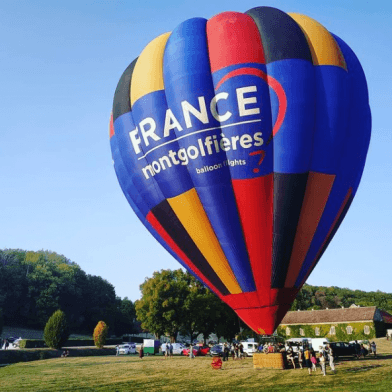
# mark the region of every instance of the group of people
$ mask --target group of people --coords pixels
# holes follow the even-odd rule
[[[165,359],[174,357],[173,356],[173,345],[171,343],[167,343],[165,349],[164,353]],[[192,347],[190,349],[190,354],[188,355],[191,355]],[[192,354],[193,356],[193,353]]]
[[[326,366],[328,362],[332,372],[336,373],[335,372],[334,354],[331,346],[327,345],[326,347],[320,346],[317,355],[313,348],[306,346],[303,349],[299,348],[298,353],[298,362],[300,369],[305,368],[304,367],[308,369],[308,374],[310,375],[317,370],[317,364],[319,364],[322,372],[325,377],[326,373]],[[288,362],[291,363],[294,369],[296,368],[294,357],[294,352],[292,347],[289,347],[286,352]]]
[[[230,356],[231,356],[233,360],[243,359],[244,357],[244,349],[242,343],[237,344],[237,343],[230,344],[228,343],[224,343],[223,348],[223,353],[222,357],[223,361],[228,361],[229,357]]]
[[[285,346],[281,343],[268,343],[263,345],[261,342],[260,345],[258,347],[258,352],[263,353],[274,353],[281,352],[285,351]]]
[[[373,341],[371,344],[369,341],[368,348],[367,350],[364,346],[364,344],[359,344],[357,340],[356,339],[354,344],[355,350],[355,354],[358,359],[363,358],[365,358],[366,355],[372,353],[376,358],[377,356],[377,347],[375,342]]]
[[[68,357],[70,355],[69,350],[64,350],[62,354],[61,353],[61,357]]]

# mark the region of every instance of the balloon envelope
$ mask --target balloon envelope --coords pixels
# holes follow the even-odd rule
[[[110,131],[110,138],[115,170],[124,194],[141,221],[160,243],[190,272],[237,312],[240,318],[258,333],[273,333],[336,232],[356,193],[364,167],[370,136],[371,120],[365,76],[356,56],[346,44],[313,19],[300,14],[287,14],[271,7],[257,7],[245,13],[224,12],[208,20],[196,18],[185,21],[172,31],[155,38],[128,67],[121,77],[115,93]]]

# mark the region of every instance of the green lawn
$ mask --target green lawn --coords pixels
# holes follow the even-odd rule
[[[114,356],[74,358],[59,358],[15,364],[0,368],[0,391],[14,392],[41,391],[197,391],[286,391],[350,391],[392,391],[392,354],[383,354],[377,359],[353,360],[339,362],[336,367],[337,371],[335,375],[330,373],[324,378],[319,371],[309,377],[306,370],[291,370],[253,369],[252,357],[239,361],[225,362],[223,370],[215,370],[210,367],[211,357],[200,357],[192,360],[186,357],[176,357],[166,360],[161,356],[146,357],[142,360],[135,356],[118,357]]]

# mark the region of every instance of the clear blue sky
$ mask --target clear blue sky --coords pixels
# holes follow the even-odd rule
[[[64,2],[45,0],[0,1],[0,106],[1,120],[0,143],[0,248],[19,248],[27,250],[48,249],[64,255],[77,263],[88,273],[102,276],[115,286],[117,295],[135,300],[140,297],[139,285],[156,270],[178,268],[179,264],[157,243],[137,219],[120,190],[112,165],[108,133],[108,123],[115,87],[123,71],[150,40],[163,33],[172,30],[182,21],[197,16],[208,18],[222,11],[245,11],[256,6],[267,5],[289,12],[303,13],[317,20],[348,43],[360,59],[368,81],[373,121],[373,130],[366,168],[357,195],[343,224],[309,280],[310,284],[392,292],[391,278],[392,274],[392,209],[391,148],[392,80],[391,71],[392,3],[377,1],[358,1],[332,0],[326,1],[280,0],[261,3],[255,0],[200,0],[192,2],[177,0],[155,1],[150,0],[96,1],[69,0]]]

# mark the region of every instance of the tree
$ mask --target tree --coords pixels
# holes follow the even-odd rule
[[[53,314],[49,319],[45,327],[44,332],[44,339],[47,346],[52,348],[59,349],[65,344],[69,337],[69,332],[68,325],[66,319],[65,313],[60,310],[56,310]]]
[[[137,318],[142,324],[142,328],[147,330],[154,334],[157,338],[162,335],[166,334],[170,337],[172,342],[175,341],[177,334],[182,327],[188,310],[183,306],[189,293],[189,286],[191,283],[191,275],[179,269],[174,271],[168,270],[163,270],[154,273],[152,278],[147,278],[140,287],[142,295],[141,299],[135,302],[135,306]]]
[[[196,338],[198,334],[202,332],[200,317],[204,314],[205,298],[206,290],[200,282],[196,280],[193,276],[189,275],[188,293],[186,297],[184,302],[183,317],[183,322],[180,328],[181,335],[189,335],[191,342]]]
[[[26,271],[24,265],[22,264],[25,256],[25,252],[20,250],[14,250],[6,249],[0,251],[0,274],[1,278],[0,291],[0,306],[3,310],[4,323],[11,326],[20,325],[25,326],[27,321],[26,313],[27,307],[27,303],[26,299],[27,293],[27,284]]]
[[[84,288],[84,300],[85,308],[84,312],[85,318],[85,328],[90,331],[94,328],[99,320],[105,320],[110,325],[115,325],[116,307],[117,306],[114,286],[100,276],[87,275],[86,281],[86,285]]]
[[[237,315],[228,305],[216,298],[215,301],[220,301],[218,302],[217,319],[216,325],[214,331],[218,338],[223,337],[231,342],[240,331],[240,328],[243,324]]]
[[[105,345],[108,332],[108,327],[104,321],[99,321],[94,330],[93,335],[94,342],[96,346],[96,347],[101,348]]]
[[[235,328],[232,334],[228,333],[226,328],[228,326],[227,321],[227,312],[228,308],[217,296],[198,282],[198,298],[193,314],[198,316],[193,318],[195,321],[195,326],[198,332],[203,335],[204,344],[211,333],[218,331],[218,334],[221,336],[229,334],[234,336],[237,330]],[[225,325],[225,327],[221,326]]]
[[[190,335],[192,341],[199,333],[203,334],[205,341],[212,332],[218,331],[218,335],[232,339],[239,330],[238,316],[232,310],[191,275],[179,269],[174,271],[166,270],[155,272],[152,278],[146,279],[141,286],[142,298],[135,303],[137,319],[142,322],[142,327],[155,334],[157,338],[165,334],[169,335],[173,343],[179,331],[184,335]]]
[[[135,321],[136,323],[136,315],[135,306],[133,302],[126,297],[122,299],[118,297],[116,299],[116,311],[114,327],[114,332],[117,337],[124,334],[131,334],[136,332]]]
[[[122,301],[116,297],[114,287],[102,277],[88,275],[75,263],[63,256],[51,251],[43,250],[37,252],[18,250],[6,249],[0,251],[0,275],[2,279],[0,286],[0,306],[3,310],[4,321],[5,325],[23,327],[44,328],[48,319],[56,309],[61,309],[65,312],[69,326],[72,330],[82,332],[91,332],[99,320],[106,320],[109,324],[115,326],[118,322],[120,327],[130,332],[129,327],[124,325],[129,321],[122,308]]]

